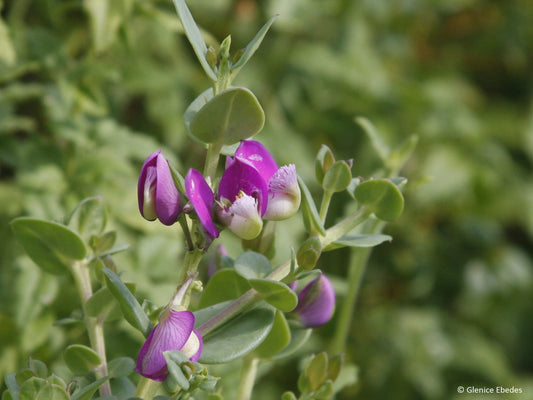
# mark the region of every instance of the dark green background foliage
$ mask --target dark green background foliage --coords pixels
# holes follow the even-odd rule
[[[263,105],[268,121],[257,138],[265,143],[281,164],[293,161],[312,190],[317,187],[313,180],[313,158],[323,142],[334,150],[338,159],[354,158],[354,175],[372,176],[380,166],[379,158],[353,117],[362,115],[372,121],[391,147],[415,133],[419,135],[419,146],[401,174],[410,180],[405,190],[406,206],[402,217],[386,228],[395,241],[376,247],[369,263],[354,318],[346,358],[358,366],[360,381],[342,392],[339,399],[440,399],[463,398],[455,392],[458,385],[521,387],[525,393],[508,398],[533,398],[533,171],[533,30],[533,3],[527,0],[492,1],[484,0],[264,0],[191,0],[191,11],[214,45],[231,32],[234,50],[245,45],[270,16],[280,14],[257,54],[234,83],[251,88]],[[138,283],[137,293],[162,306],[171,295],[182,248],[175,229],[145,222],[137,213],[136,180],[143,159],[160,147],[179,170],[203,163],[203,149],[186,136],[182,115],[189,103],[210,85],[182,32],[171,0],[4,0],[0,36],[0,377],[25,365],[29,355],[47,362],[60,372],[67,373],[60,353],[69,344],[86,341],[82,327],[53,325],[55,321],[71,317],[71,306],[78,300],[68,277],[53,277],[42,272],[26,257],[10,231],[9,221],[21,214],[61,221],[83,197],[102,195],[108,207],[111,228],[118,230],[119,242],[131,243],[131,250],[115,259],[126,280]],[[283,390],[295,389],[296,361],[290,360],[265,372],[256,391],[258,398],[279,398]],[[111,322],[106,332],[111,356],[135,356],[143,339],[122,323]],[[324,254],[318,265],[335,279],[342,300],[342,280],[350,260],[348,249]],[[327,350],[335,320],[317,331],[307,351]],[[348,195],[341,194],[332,202],[331,223],[347,204]],[[232,367],[215,372],[228,375],[221,385],[231,388]],[[300,235],[302,228],[294,232],[291,223],[282,226],[283,236]],[[238,256],[238,243],[228,235],[231,256]],[[278,247],[279,259],[286,258],[289,249]]]

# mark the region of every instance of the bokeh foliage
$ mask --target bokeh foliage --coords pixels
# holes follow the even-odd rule
[[[266,112],[266,125],[259,137],[282,164],[292,161],[313,191],[313,158],[323,142],[333,149],[338,159],[353,158],[356,174],[379,176],[380,158],[354,117],[367,117],[392,148],[414,133],[419,135],[417,150],[401,174],[409,179],[403,216],[386,229],[395,241],[377,248],[369,262],[345,358],[359,367],[359,383],[344,390],[339,398],[451,399],[458,396],[456,386],[520,386],[526,393],[519,398],[533,398],[533,282],[533,74],[533,5],[527,0],[496,1],[482,0],[327,0],[197,0],[188,5],[213,46],[231,32],[234,49],[245,45],[268,18],[280,13],[257,55],[242,71],[236,83],[252,88]],[[185,38],[170,0],[18,0],[2,2],[0,29],[0,339],[0,376],[24,366],[29,355],[64,370],[61,352],[69,344],[84,340],[81,328],[65,330],[53,322],[71,317],[69,305],[76,297],[68,278],[57,279],[38,270],[15,242],[8,223],[21,214],[61,221],[84,196],[103,196],[120,242],[130,242],[132,250],[115,258],[127,280],[138,282],[138,292],[163,305],[171,292],[181,250],[174,229],[148,224],[137,214],[136,180],[143,158],[160,147],[176,167],[201,165],[204,149],[187,137],[182,116],[188,104],[209,85]],[[258,398],[279,398],[284,390],[295,389],[296,361],[288,361],[277,369],[266,369],[256,390]],[[134,357],[143,339],[118,322],[107,334],[112,354]],[[350,256],[348,249],[324,254],[319,267],[337,277],[340,296]],[[313,345],[327,350],[335,320],[315,333]],[[332,218],[345,207],[342,196],[332,204]],[[238,242],[229,251],[237,254]]]

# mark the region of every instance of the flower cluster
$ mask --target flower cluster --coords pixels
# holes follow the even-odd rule
[[[243,140],[233,156],[226,159],[226,167],[218,185],[218,190],[214,192],[202,174],[194,169],[190,169],[185,178],[185,193],[205,232],[211,240],[218,237],[220,232],[217,225],[226,227],[243,239],[252,239],[258,236],[263,226],[263,219],[272,220],[284,220],[295,214],[299,207],[301,196],[294,164],[278,167],[272,156],[261,143],[251,140]],[[143,217],[149,220],[159,219],[163,224],[170,225],[176,222],[183,208],[181,204],[181,196],[175,186],[169,166],[160,150],[149,156],[142,168],[138,186],[139,208]]]

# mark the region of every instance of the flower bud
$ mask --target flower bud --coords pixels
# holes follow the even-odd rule
[[[333,314],[335,303],[335,293],[332,284],[324,274],[320,274],[320,276],[313,280],[300,291],[298,295],[298,306],[291,312],[297,315],[302,325],[308,328],[312,328],[320,326],[328,322]]]
[[[197,331],[193,329],[195,318],[192,312],[188,311],[177,311],[169,309],[160,316],[160,322],[152,331],[146,340],[139,353],[135,370],[143,376],[158,381],[162,381],[166,378],[168,371],[164,354],[165,351],[176,350],[182,351],[192,361],[198,361],[202,350],[202,340],[201,335]]]
[[[175,223],[181,210],[180,195],[174,183],[167,159],[162,154],[160,149],[148,157],[142,167],[138,183],[138,200],[140,213],[147,220],[152,221],[158,218],[164,225],[171,225]]]
[[[306,270],[313,270],[321,254],[322,247],[320,241],[320,240],[317,236],[313,236],[305,241],[298,250],[296,258],[297,260],[298,266]]]
[[[296,168],[294,163],[286,166],[282,166],[269,180],[269,194],[266,212],[263,217],[270,220],[283,220],[288,218],[295,214],[300,206],[301,194],[297,179]]]

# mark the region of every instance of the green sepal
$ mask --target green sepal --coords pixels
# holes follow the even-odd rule
[[[189,132],[195,138],[204,143],[220,143],[223,145],[230,145],[251,137],[260,131],[263,127],[265,120],[264,112],[256,97],[249,89],[241,87],[232,87],[221,92],[212,98],[199,109],[191,118],[191,111],[189,106],[186,114],[186,118],[190,118],[188,126]],[[201,103],[196,104],[196,99],[194,109]]]
[[[86,346],[78,344],[67,346],[63,354],[63,357],[68,368],[76,375],[82,376],[92,371],[96,367],[102,363],[100,356],[92,349]]]
[[[283,313],[278,310],[275,316],[274,323],[270,332],[263,342],[255,349],[254,354],[255,357],[264,359],[268,359],[282,351],[290,343],[291,335],[289,325]]]
[[[357,186],[355,190],[355,197],[360,204],[365,206],[376,215],[377,218],[386,221],[392,221],[399,217],[403,211],[404,203],[403,195],[395,184],[386,179],[374,179],[362,183]]]
[[[232,319],[214,331],[203,336],[203,347],[201,356],[199,362],[207,364],[212,364],[225,363],[241,357],[258,347],[268,335],[274,322],[275,309],[268,304],[262,303],[259,306]],[[232,302],[226,302],[193,312],[196,318],[195,327],[198,328],[209,319],[215,316],[228,306]]]
[[[176,9],[183,26],[186,35],[201,65],[209,78],[216,82],[218,77],[209,64],[206,55],[208,50],[202,35],[189,10],[184,0],[173,0]]]
[[[153,328],[152,324],[137,300],[118,275],[108,268],[103,268],[102,271],[105,277],[107,286],[120,305],[122,312],[126,320],[135,328],[141,331],[146,338]]]
[[[388,235],[380,234],[354,234],[352,235],[346,235],[335,241],[324,248],[323,251],[329,251],[345,247],[371,247],[376,246],[384,242],[388,241],[392,241],[392,237]]]
[[[296,255],[296,258],[298,266],[306,270],[310,270],[314,269],[320,257],[322,251],[322,247],[320,239],[316,236],[312,236],[305,241],[300,247]]]
[[[314,233],[318,233],[323,236],[327,234],[320,217],[313,199],[310,192],[302,178],[298,175],[298,182],[300,186],[302,197],[302,201],[301,205],[304,221],[305,226],[308,231]]]
[[[271,305],[284,312],[290,312],[296,307],[298,300],[296,293],[289,288],[286,284],[278,281],[267,279],[249,279],[248,281],[251,286],[262,295],[264,300]]]
[[[68,272],[72,261],[81,260],[87,255],[87,250],[82,238],[77,234],[66,226],[53,222],[27,217],[22,217],[14,219],[11,223],[11,226],[16,237],[31,259],[40,267],[47,272],[60,275]]]

